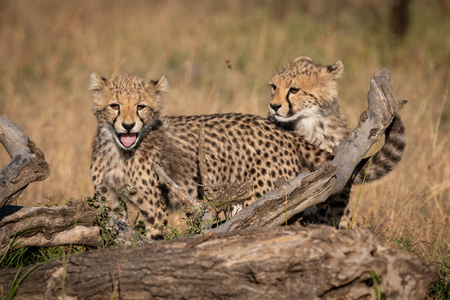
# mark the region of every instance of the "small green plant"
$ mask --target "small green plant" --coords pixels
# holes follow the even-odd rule
[[[202,220],[203,215],[207,205],[205,201],[203,201],[202,207],[197,209],[190,213],[186,213],[187,219],[185,219],[187,226],[185,229],[176,228],[171,226],[160,226],[156,225],[155,228],[157,228],[162,232],[163,238],[168,240],[173,239],[179,237],[187,237],[195,235],[203,235],[206,229],[210,228],[213,224],[217,226],[220,225],[221,221],[217,216],[214,220]],[[181,211],[185,211],[185,208],[181,208]]]
[[[384,299],[383,298],[381,291],[380,282],[381,284],[381,279],[376,273],[373,269],[370,270],[375,295],[375,299],[380,300]]]
[[[61,258],[64,255],[73,255],[93,249],[85,246],[55,246],[53,247],[45,247],[41,248],[35,247],[23,247],[18,249],[12,250],[8,250],[7,252],[0,256],[0,268],[14,268],[29,265],[38,262],[47,261]]]
[[[67,198],[64,199],[67,206],[71,206],[72,204],[72,199],[67,197]]]
[[[183,232],[178,228],[173,227],[169,226],[165,226],[167,227],[157,227],[160,229],[163,236],[163,239],[167,240],[176,239],[174,238],[185,236],[185,232]]]
[[[440,260],[436,263],[439,265],[439,278],[433,285],[429,291],[427,297],[429,299],[433,299],[446,300],[450,299],[450,274],[449,255],[443,255],[442,252],[446,252],[442,248],[442,244],[441,246],[440,242],[436,250],[436,253]]]
[[[26,265],[32,263],[32,257],[28,252],[28,247],[23,247],[15,250],[14,251],[12,246],[10,246],[6,253],[2,254],[0,260],[0,268],[13,268],[19,266]]]
[[[108,209],[104,206],[100,204],[95,194],[93,197],[84,197],[83,200],[88,206],[93,208],[97,210],[97,218],[96,222],[100,229],[100,233],[102,242],[102,248],[106,248],[113,247],[115,244],[114,233],[112,227],[107,223],[109,222],[107,212],[108,214]]]
[[[44,203],[44,206],[47,207],[54,207],[58,206],[57,200],[56,202],[53,198],[52,198],[48,196],[45,197],[46,203]]]
[[[45,263],[45,261],[36,264],[31,267],[18,279],[18,277],[22,268],[22,266],[20,266],[18,270],[11,286],[10,291],[8,295],[8,300],[13,299],[20,285],[25,278],[34,270],[38,267]]]
[[[417,250],[413,247],[412,242],[401,237],[397,237],[396,236],[395,241],[399,247],[400,250],[413,253]]]
[[[372,160],[377,148],[377,147],[380,140],[379,138],[375,145],[373,152],[370,158],[369,163],[364,175],[363,180],[361,184],[357,199],[356,203],[355,204],[355,208],[354,208],[351,220],[350,229],[353,229],[354,225],[357,207],[361,196],[365,180],[372,163]]]
[[[115,244],[115,236],[113,230],[109,224],[108,218],[107,215],[106,210],[103,206],[102,208],[99,208],[97,216],[97,223],[100,228],[100,231],[102,243],[102,248],[106,248],[113,247]]]

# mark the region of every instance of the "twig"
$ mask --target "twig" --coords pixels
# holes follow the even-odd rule
[[[153,167],[155,171],[158,176],[161,183],[165,184],[170,191],[175,194],[178,200],[188,208],[196,210],[204,210],[203,215],[201,221],[207,228],[204,229],[208,229],[211,227],[212,223],[216,216],[215,212],[208,207],[203,207],[201,203],[193,198],[183,189],[176,184],[164,171],[159,164],[155,163]]]

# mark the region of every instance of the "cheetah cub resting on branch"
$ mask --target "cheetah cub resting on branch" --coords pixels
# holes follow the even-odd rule
[[[344,69],[343,64],[339,61],[331,65],[324,66],[315,62],[310,57],[299,57],[282,68],[271,80],[269,84],[272,88],[272,94],[269,106],[269,120],[280,127],[304,137],[306,141],[322,149],[332,153],[334,148],[349,135],[349,129],[339,106],[336,80],[341,77]],[[384,146],[373,157],[372,163],[366,175],[365,182],[371,182],[379,179],[394,169],[401,159],[404,151],[406,136],[404,127],[400,117],[396,114],[393,121],[386,131]],[[307,222],[327,223],[331,225],[337,225],[341,228],[348,228],[350,219],[349,196],[351,187],[350,182],[341,194],[331,197],[328,201],[317,206],[317,213],[312,209],[305,216]],[[366,168],[362,168],[352,181],[353,184],[362,184]]]

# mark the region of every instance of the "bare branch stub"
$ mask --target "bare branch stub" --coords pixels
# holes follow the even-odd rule
[[[370,81],[370,89],[367,96],[368,104],[368,110],[362,114],[366,115],[361,118],[357,128],[345,140],[341,142],[337,148],[335,157],[331,164],[336,165],[339,171],[336,176],[336,191],[343,188],[355,170],[355,168],[363,159],[374,143],[378,141],[393,119],[398,105],[392,94],[390,83],[391,81],[391,74],[389,69],[385,69],[375,72],[374,78]]]
[[[11,158],[11,162],[0,171],[0,208],[6,205],[18,197],[23,190],[32,182],[44,180],[50,175],[50,168],[42,151],[36,147],[35,143],[29,139],[26,133],[18,126],[4,117],[0,117],[0,143],[2,143]]]
[[[214,211],[208,207],[203,207],[201,203],[195,199],[191,197],[188,193],[174,182],[165,172],[159,164],[155,163],[153,166],[155,172],[158,176],[160,182],[166,185],[169,190],[176,196],[180,203],[184,205],[189,209],[198,210],[204,210],[203,216],[201,221],[205,221],[207,224],[211,224],[211,222],[215,219],[216,215],[215,211]],[[210,226],[206,225],[208,227]]]
[[[193,208],[196,209],[201,207],[201,203],[196,200],[193,198],[179,186],[169,177],[158,163],[155,163],[153,166],[156,174],[158,175],[158,178],[161,183],[165,184],[170,191],[177,197],[180,202],[180,203],[185,205],[189,208]]]

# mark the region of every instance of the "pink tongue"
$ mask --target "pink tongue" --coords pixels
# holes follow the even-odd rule
[[[136,133],[130,133],[128,134],[120,134],[120,139],[123,145],[127,147],[131,146],[136,140],[137,136]]]

